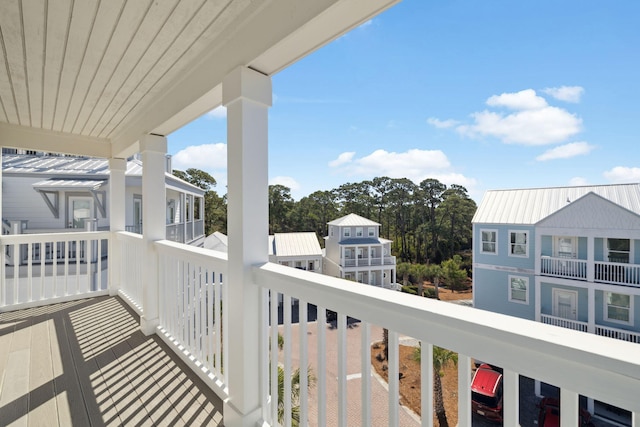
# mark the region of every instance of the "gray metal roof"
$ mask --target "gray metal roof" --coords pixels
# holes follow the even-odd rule
[[[596,194],[632,212],[640,214],[640,183],[624,184],[569,187],[499,190],[491,190],[486,192],[473,218],[472,223],[497,224],[513,224],[532,225],[554,213],[576,200],[590,193]]]
[[[59,190],[72,191],[77,189],[90,190],[96,190],[106,183],[106,180],[78,180],[56,179],[50,179],[33,183],[33,188],[37,190]]]
[[[342,226],[380,226],[380,224],[378,223],[363,217],[352,213],[337,219],[333,220],[328,223],[329,225]]]
[[[52,176],[65,176],[76,178],[81,176],[94,177],[103,176],[107,179],[110,173],[108,159],[64,156],[9,154],[2,154],[2,169],[4,174],[24,174]],[[185,191],[200,195],[204,195],[204,190],[169,173],[166,173],[166,180],[177,184],[172,187],[169,183],[169,187],[180,191]],[[143,171],[142,160],[133,158],[128,160],[125,175],[131,177],[141,177]]]
[[[299,232],[295,233],[275,233],[273,246],[275,255],[280,257],[287,256],[306,256],[313,255],[322,256],[322,250],[320,246],[315,232]]]

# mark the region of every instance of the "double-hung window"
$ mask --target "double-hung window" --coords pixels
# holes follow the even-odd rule
[[[605,292],[605,319],[613,322],[630,324],[633,321],[632,316],[632,298],[630,295],[610,292]]]
[[[528,231],[510,231],[510,250],[509,255],[512,256],[528,257]]]
[[[528,304],[528,277],[513,276],[509,276],[509,301],[514,302],[525,304]]]
[[[609,238],[607,241],[607,246],[608,258],[609,262],[625,263],[629,263],[630,257],[631,247],[629,239],[624,239]]]
[[[368,227],[368,237],[375,237],[375,228],[373,227]]]
[[[356,227],[356,237],[363,237],[363,228],[361,227]]]
[[[481,248],[480,252],[490,254],[497,254],[497,249],[496,245],[497,241],[497,230],[481,230]]]
[[[343,237],[350,237],[350,235],[351,229],[347,227],[343,229]]]

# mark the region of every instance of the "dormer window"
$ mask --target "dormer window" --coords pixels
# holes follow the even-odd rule
[[[350,232],[350,228],[344,228],[343,231],[343,237],[350,237],[351,233]]]
[[[356,230],[356,237],[363,237],[363,228],[361,227],[357,227]]]

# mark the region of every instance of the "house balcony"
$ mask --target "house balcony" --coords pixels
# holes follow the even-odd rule
[[[586,260],[545,256],[541,256],[540,261],[540,275],[553,277],[618,285],[635,286],[640,286],[640,265],[627,263],[598,261],[590,262]]]
[[[518,378],[519,374],[561,387],[563,425],[578,425],[578,395],[587,396],[633,412],[635,426],[640,425],[640,346],[632,343],[484,311],[354,283],[266,262],[252,264],[250,274],[256,307],[236,306],[229,294],[235,284],[228,272],[233,261],[224,254],[163,240],[148,245],[142,236],[125,232],[88,232],[65,234],[0,236],[3,271],[0,280],[0,395],[0,424],[48,419],[49,414],[57,414],[60,425],[67,420],[90,420],[98,424],[162,424],[219,423],[232,424],[238,415],[236,400],[249,387],[256,392],[257,405],[246,417],[260,421],[264,426],[278,425],[277,389],[279,369],[287,379],[297,367],[301,370],[300,409],[301,425],[348,425],[348,419],[365,426],[380,418],[391,426],[399,425],[405,410],[399,404],[399,336],[415,337],[422,345],[422,403],[423,425],[430,425],[433,418],[432,353],[434,345],[458,352],[458,425],[472,426],[470,391],[472,357],[504,367],[504,425],[519,424]],[[63,268],[51,268],[45,258],[27,263],[24,270],[8,272],[6,253],[26,247],[27,252],[57,242],[85,241],[88,247],[102,247],[91,243],[107,241],[109,260],[98,267],[107,275],[89,275],[92,258],[63,261]],[[380,338],[371,334],[372,325],[389,329],[389,379],[384,405],[379,405],[377,380],[372,376],[370,343]],[[352,353],[347,354],[347,317],[359,319],[360,343],[355,366]],[[236,329],[255,318],[257,334],[252,346],[232,345]],[[323,315],[311,323],[305,314],[310,303],[321,313],[327,308],[337,313],[336,326],[329,328]],[[140,331],[137,317],[148,318],[155,309],[159,321],[147,338]],[[292,387],[285,381],[283,425],[290,425]],[[301,316],[293,325],[291,299],[298,298]],[[314,366],[315,386],[307,390],[307,366]],[[328,363],[337,363],[338,376],[326,375]],[[278,303],[282,299],[283,321],[278,328]],[[278,351],[278,332],[284,336],[284,349]],[[254,373],[238,382],[238,372]],[[147,262],[151,248],[157,262]],[[318,336],[310,336],[306,331],[313,326]],[[359,387],[352,386],[357,371]]]
[[[194,241],[205,237],[204,230],[204,220],[200,219],[199,220],[189,221],[181,223],[166,224],[166,240],[182,243],[190,243]],[[125,227],[125,231],[142,235],[143,229],[142,224],[138,225],[129,225]]]
[[[396,264],[396,256],[386,256],[384,257],[366,257],[350,258],[346,257],[343,261],[342,267],[358,267],[371,266],[392,265]]]

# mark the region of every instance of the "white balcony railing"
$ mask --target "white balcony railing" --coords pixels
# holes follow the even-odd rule
[[[587,261],[585,260],[541,256],[541,274],[545,275],[582,280],[587,280]]]
[[[541,314],[541,322],[550,325],[561,327],[583,332],[588,332],[588,323],[586,322],[563,318],[545,314]]]
[[[470,389],[471,372],[470,357],[485,360],[504,368],[504,425],[518,425],[518,375],[524,375],[560,387],[563,401],[576,403],[562,411],[562,425],[578,425],[578,395],[584,395],[634,412],[636,417],[640,414],[640,401],[636,398],[640,383],[640,346],[630,343],[497,314],[354,283],[345,286],[342,280],[267,263],[253,268],[254,281],[263,287],[263,338],[260,344],[263,375],[262,390],[263,419],[274,425],[278,406],[268,397],[276,392],[268,386],[277,382],[278,364],[268,355],[276,353],[277,331],[272,327],[279,313],[265,302],[270,298],[273,308],[281,298],[284,302],[284,324],[281,328],[284,336],[283,367],[286,379],[296,367],[300,369],[300,379],[305,377],[308,360],[317,360],[316,412],[302,403],[300,410],[301,426],[314,413],[318,418],[313,424],[323,425],[328,422],[326,410],[329,378],[324,375],[327,358],[324,309],[337,312],[337,355],[338,361],[337,400],[331,412],[337,414],[336,425],[347,425],[347,420],[359,419],[358,425],[371,424],[372,404],[371,399],[370,324],[389,329],[389,360],[388,409],[389,425],[399,425],[398,336],[402,334],[418,339],[422,347],[422,416],[431,421],[433,409],[431,354],[433,344],[459,353],[458,371],[459,385],[458,392],[459,426],[471,426]],[[347,399],[347,361],[346,346],[347,316],[359,319],[362,339],[359,369],[362,388],[359,394],[351,391]],[[306,312],[309,303],[317,305],[317,342],[311,345],[306,333],[307,325]],[[290,301],[293,297],[299,300],[300,313],[299,336],[292,334]],[[359,401],[360,414],[349,414],[347,402]],[[306,386],[300,386],[301,402],[307,402]],[[292,355],[291,349],[298,347],[299,351]],[[285,405],[290,392],[285,391]]]
[[[106,293],[108,282],[107,255],[109,240],[109,232],[73,232],[71,233],[29,234],[4,235],[0,237],[0,307],[12,309],[33,306],[87,296]]]
[[[224,313],[228,306],[226,302],[227,294],[224,279],[227,275],[227,254],[165,241],[155,242],[155,247],[158,253],[158,272],[160,335],[183,359],[195,372],[203,378],[221,398],[226,399],[228,395],[224,366],[232,361],[228,354],[228,324],[224,320]]]
[[[345,267],[373,266],[388,265],[395,265],[396,260],[395,256],[387,256],[383,257],[376,257],[368,258],[364,257],[355,259],[356,258],[345,258],[343,265]]]
[[[640,342],[640,333],[638,332],[624,330],[600,325],[595,325],[595,331],[597,335],[598,335],[639,344]]]
[[[116,252],[120,258],[120,290],[124,297],[129,300],[130,305],[141,315],[143,312],[143,270],[145,265],[144,254],[144,243],[142,235],[128,232],[118,232],[117,237],[118,252]]]
[[[623,263],[609,262],[603,262],[595,261],[595,275],[594,280],[598,282],[628,285],[640,285],[640,265]]]
[[[281,358],[285,379],[299,366],[301,372],[301,426],[313,417],[316,424],[323,425],[335,414],[337,425],[347,425],[347,420],[357,419],[356,424],[368,425],[378,408],[373,406],[370,354],[372,324],[389,330],[389,374],[387,414],[389,425],[399,425],[399,334],[407,335],[420,341],[422,348],[422,415],[426,426],[433,417],[433,375],[431,357],[434,344],[459,353],[458,422],[460,426],[471,426],[470,388],[472,357],[504,367],[504,425],[518,425],[518,374],[560,386],[563,401],[569,409],[561,411],[563,425],[578,425],[577,395],[584,395],[633,412],[635,419],[640,419],[640,401],[636,398],[640,385],[640,346],[631,342],[558,328],[540,323],[427,299],[351,282],[346,286],[344,280],[268,263],[252,268],[253,281],[262,288],[263,303],[258,307],[262,321],[259,343],[243,351],[260,351],[260,389],[262,417],[267,425],[276,425],[278,409],[277,394],[278,359],[269,355],[277,353],[278,331],[282,330],[285,346]],[[222,399],[234,396],[226,377],[230,365],[243,358],[229,353],[229,326],[223,311],[229,309],[226,287],[227,255],[166,241],[153,244],[158,257],[159,334]],[[43,257],[38,263],[28,262],[24,274],[27,285],[24,299],[17,298],[18,304],[32,301],[53,302],[61,296],[96,295],[107,291],[93,291],[82,280],[86,271],[78,260],[74,269],[67,260],[54,281],[59,280],[61,294],[47,292],[36,272],[48,265]],[[95,241],[108,239],[108,233],[84,232],[42,236],[22,235],[0,237],[3,264],[5,249],[23,245],[30,247],[48,242]],[[360,373],[360,392],[347,391],[347,316],[360,319],[361,343],[357,369]],[[124,270],[145,276],[145,265],[137,257],[142,251],[138,237],[118,232],[116,252]],[[2,278],[1,305],[15,304],[15,286],[5,268]],[[336,347],[328,346],[324,309],[336,311]],[[318,308],[317,335],[312,345],[306,331],[309,324],[306,314],[311,303]],[[311,359],[317,361],[315,393],[306,393],[306,367]],[[293,298],[299,299],[300,319],[295,336],[291,318]],[[288,421],[292,390],[284,381],[285,426]],[[325,369],[330,357],[337,358],[338,376],[328,378]],[[124,247],[135,247],[128,255],[122,253]],[[122,288],[133,294],[127,283]],[[277,309],[281,299],[283,314]],[[359,403],[354,414],[354,400]],[[22,269],[17,277],[23,280]]]

